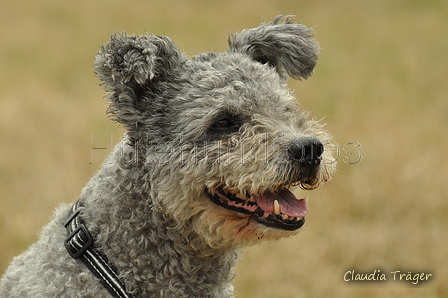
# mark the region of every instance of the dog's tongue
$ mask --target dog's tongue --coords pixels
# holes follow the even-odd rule
[[[308,212],[307,204],[303,198],[299,200],[287,189],[281,191],[277,196],[270,192],[263,196],[256,196],[257,205],[264,211],[268,213],[274,213],[274,201],[277,200],[279,204],[281,212],[286,215],[294,217],[304,217]]]

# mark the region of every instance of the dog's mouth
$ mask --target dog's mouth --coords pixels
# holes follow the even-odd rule
[[[283,189],[276,193],[268,192],[262,195],[252,195],[246,191],[244,199],[240,193],[234,194],[229,192],[225,192],[221,189],[214,189],[213,191],[209,190],[207,192],[212,202],[224,208],[240,213],[252,215],[255,221],[272,228],[291,231],[296,230],[303,226],[305,222],[305,216],[308,212],[306,199],[297,199],[293,193],[287,189]]]

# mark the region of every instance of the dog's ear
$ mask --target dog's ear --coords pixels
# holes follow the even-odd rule
[[[243,53],[248,55],[253,59],[261,63],[275,67],[282,77],[286,79],[286,74],[295,79],[308,78],[312,73],[318,59],[319,46],[312,36],[311,30],[300,24],[294,22],[290,17],[279,16],[267,24],[263,23],[255,28],[246,30],[229,37],[229,51]]]
[[[102,85],[107,92],[111,92],[107,97],[110,101],[108,112],[114,119],[129,128],[135,126],[152,105],[151,101],[165,90],[167,82],[174,80],[186,58],[169,38],[165,36],[148,35],[138,36],[129,36],[123,33],[116,33],[111,36],[111,40],[104,44],[96,56],[94,66],[97,75],[102,81]]]
[[[104,83],[106,88],[111,87],[113,90],[115,85],[124,85],[136,83],[140,85],[145,85],[154,78],[158,78],[170,75],[172,71],[176,69],[178,64],[184,60],[184,56],[170,39],[165,36],[158,36],[150,34],[139,36],[134,35],[130,36],[120,33],[116,33],[111,36],[111,40],[102,46],[95,58],[95,62],[94,66],[98,76]]]

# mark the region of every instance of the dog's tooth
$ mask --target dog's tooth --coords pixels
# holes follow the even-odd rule
[[[253,202],[256,202],[255,198],[250,194],[248,193],[246,193],[246,200]]]
[[[240,194],[242,193],[237,192],[239,193],[234,194],[235,196],[236,197],[242,200],[246,199]]]
[[[302,217],[297,217],[293,220],[298,221],[302,219]]]
[[[251,198],[247,198],[247,201],[254,203],[256,203],[256,200],[254,198],[250,197]]]
[[[283,214],[282,217],[283,220],[288,220],[289,218],[289,216],[285,214]]]
[[[309,198],[308,194],[304,199],[307,204],[308,204]]]
[[[279,215],[280,215],[281,212],[279,202],[276,200],[274,200],[274,214]]]

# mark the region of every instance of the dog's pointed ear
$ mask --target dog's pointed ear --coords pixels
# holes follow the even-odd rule
[[[152,103],[157,96],[163,92],[167,82],[175,80],[186,58],[168,37],[149,34],[140,36],[129,36],[123,33],[114,33],[108,42],[104,44],[96,56],[94,66],[97,75],[102,81],[102,85],[107,92],[111,92],[107,97],[110,101],[108,112],[114,120],[119,122],[129,129],[139,123],[154,103]]]
[[[294,22],[290,17],[278,16],[269,23],[263,23],[256,28],[248,29],[229,37],[229,51],[243,53],[249,55],[252,59],[264,64],[267,64],[275,68],[283,78],[286,78],[286,74],[295,79],[307,78],[312,74],[318,58],[319,46],[312,36],[311,30],[300,24]]]

